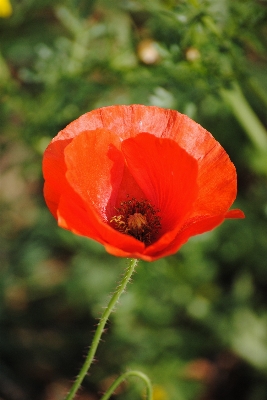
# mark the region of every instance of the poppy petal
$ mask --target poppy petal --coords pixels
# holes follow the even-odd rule
[[[55,218],[57,218],[57,209],[59,201],[61,195],[64,190],[66,183],[65,172],[66,174],[66,167],[64,157],[64,150],[66,146],[70,143],[70,140],[53,140],[46,149],[44,153],[43,162],[43,173],[45,181],[44,192],[44,197],[46,201],[48,207]]]
[[[139,259],[144,249],[144,244],[129,236],[128,236],[116,231],[101,220],[91,207],[86,207],[82,200],[70,187],[69,190],[62,194],[58,208],[58,223],[61,227],[69,230],[76,234],[89,237],[92,239],[97,241],[107,247],[107,251],[116,256],[127,257],[133,257],[134,253]]]
[[[72,232],[80,235],[87,236],[102,243],[101,237],[98,232],[98,231],[91,222],[90,214],[88,212],[82,200],[78,194],[74,192],[70,185],[62,194],[59,201],[57,213],[58,225],[63,228],[72,231]]]
[[[133,138],[127,139],[122,142],[122,150],[127,164],[131,173],[149,201],[160,211],[164,233],[182,224],[183,220],[192,207],[197,194],[198,189],[196,181],[197,175],[197,163],[195,159],[189,155],[175,142],[169,139],[161,139],[147,133],[142,133]]]
[[[123,257],[141,259],[147,261],[152,261],[152,258],[148,256],[145,256],[143,252],[144,250],[144,248],[139,251],[138,250],[133,248],[132,251],[128,250],[123,250],[122,247],[115,246],[111,244],[104,244],[106,251],[112,255],[119,257]]]
[[[65,160],[67,168],[66,177],[68,182],[71,187],[81,198],[88,214],[87,219],[92,229],[97,235],[89,236],[94,239],[98,240],[103,244],[109,244],[130,253],[135,252],[142,252],[144,249],[144,244],[130,236],[121,233],[113,229],[108,223],[108,214],[115,208],[116,200],[121,182],[124,175],[124,160],[121,153],[118,149],[120,143],[116,135],[109,131],[98,129],[94,131],[83,132],[72,141],[65,149]],[[64,213],[64,220],[68,223],[67,197],[66,194],[61,201],[60,211],[62,218]],[[75,222],[73,220],[70,225]]]
[[[73,121],[57,134],[54,140],[61,140],[72,139],[84,131],[90,131],[102,128],[108,130],[115,132],[121,141],[131,137],[133,137],[142,132],[148,132],[157,137],[167,137],[175,139],[176,133],[173,138],[173,126],[177,130],[180,124],[180,120],[182,121],[185,119],[191,121],[188,117],[176,111],[161,108],[154,106],[147,106],[135,104],[124,106],[126,105],[102,107],[84,114],[77,119]],[[192,121],[196,125],[197,125],[202,129],[199,125]]]
[[[120,151],[120,142],[117,136],[110,131],[100,129],[93,131],[85,131],[76,136],[69,145],[65,148],[65,159],[67,167],[67,171],[66,176],[73,189],[82,197],[85,203],[92,205],[102,217],[103,220],[106,220],[106,209],[108,202],[112,202],[112,196],[116,196],[122,179],[124,166],[124,161]]]
[[[216,215],[225,214],[235,200],[237,191],[236,176],[236,170],[228,155],[221,146],[215,145],[209,153],[208,152],[200,163],[199,161],[199,167],[198,184],[201,189],[199,193],[197,201],[194,206],[194,211],[193,215]]]
[[[222,147],[209,132],[187,116],[177,113],[176,118],[172,120],[168,136],[174,140],[191,155],[198,161],[198,185],[201,189],[199,193],[197,201],[194,206],[194,216],[206,214],[213,215],[224,214],[231,206],[236,196],[236,170],[228,155]]]
[[[180,249],[182,245],[186,243],[190,237],[207,232],[215,228],[221,224],[224,220],[224,216],[209,216],[201,219],[197,221],[192,221],[189,225],[179,232],[179,233],[172,242],[170,242],[168,246],[165,247],[163,251],[158,252],[157,255],[155,252],[152,256],[153,260],[176,253]]]
[[[245,214],[241,210],[237,209],[232,209],[234,210],[230,210],[226,213],[225,218],[233,219],[240,218],[242,219],[245,218]]]

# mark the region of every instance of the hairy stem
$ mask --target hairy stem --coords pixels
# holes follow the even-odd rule
[[[100,320],[93,338],[92,343],[83,365],[72,387],[65,400],[73,400],[83,380],[87,374],[90,367],[92,363],[97,349],[102,335],[107,321],[110,315],[119,299],[121,295],[124,291],[127,285],[130,280],[133,273],[138,262],[136,259],[132,259],[129,264],[122,279],[113,295],[112,296]]]
[[[101,399],[102,400],[108,400],[110,397],[114,392],[119,385],[130,376],[134,376],[138,377],[143,380],[146,386],[147,392],[147,400],[152,400],[152,386],[149,378],[143,373],[142,372],[133,370],[134,371],[128,371],[117,378],[113,383],[108,389]]]

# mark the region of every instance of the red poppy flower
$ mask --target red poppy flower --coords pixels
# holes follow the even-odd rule
[[[226,152],[210,133],[186,116],[175,111],[150,106],[132,105],[130,106],[110,106],[87,113],[71,123],[54,138],[45,151],[43,163],[43,169],[45,181],[44,194],[47,205],[60,226],[73,232],[93,239],[103,244],[108,252],[117,256],[136,258],[151,261],[174,253],[192,236],[211,230],[223,222],[225,218],[244,218],[244,213],[239,210],[229,210],[236,196],[236,171]]]

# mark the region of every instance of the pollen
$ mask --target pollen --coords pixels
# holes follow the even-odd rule
[[[142,230],[147,224],[147,220],[145,216],[140,213],[134,213],[134,214],[129,216],[127,221],[129,229],[136,230]]]
[[[113,216],[110,221],[111,226],[118,231],[125,234],[132,236],[136,239],[142,242],[147,246],[154,242],[157,239],[161,226],[159,213],[161,211],[156,209],[146,200],[141,200],[139,201],[134,198],[120,203],[120,207],[116,209],[117,215]]]

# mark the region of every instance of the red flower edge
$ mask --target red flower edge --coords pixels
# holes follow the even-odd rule
[[[211,230],[220,224],[227,218],[245,218],[242,210],[229,210],[236,197],[237,189],[236,171],[226,152],[210,133],[188,117],[176,111],[150,106],[132,105],[104,107],[87,113],[71,123],[52,140],[45,151],[43,161],[43,172],[45,180],[44,195],[48,207],[58,222],[59,226],[102,243],[108,252],[116,256],[136,258],[151,261],[175,253],[192,236]]]

